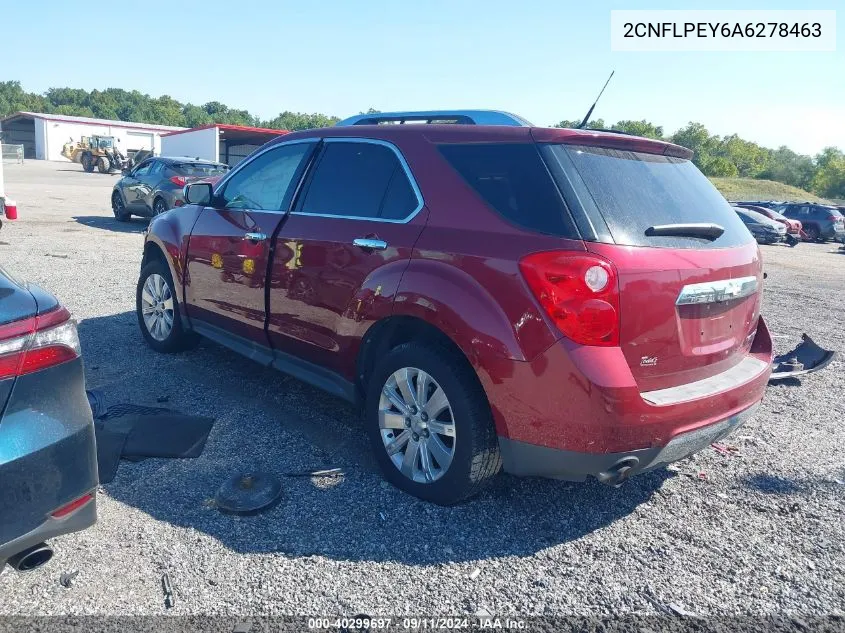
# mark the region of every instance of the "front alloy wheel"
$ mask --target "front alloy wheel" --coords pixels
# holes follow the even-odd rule
[[[172,331],[174,320],[174,306],[172,294],[169,285],[161,275],[154,273],[146,278],[141,296],[142,302],[142,312],[145,324],[150,335],[158,341],[165,341]]]
[[[384,447],[393,465],[406,477],[415,482],[428,483],[440,479],[448,470],[454,457],[456,442],[456,431],[453,419],[453,412],[444,390],[428,373],[417,368],[405,367],[391,374],[383,387],[379,405],[379,429]]]
[[[174,291],[173,281],[167,264],[161,259],[155,258],[142,268],[136,290],[136,312],[140,328],[147,343],[157,351],[167,353],[180,351],[194,346],[198,340],[196,334],[183,328],[179,310],[179,303]]]

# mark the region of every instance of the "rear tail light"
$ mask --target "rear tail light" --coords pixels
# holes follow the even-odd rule
[[[553,322],[566,337],[579,344],[597,346],[617,346],[619,342],[619,292],[617,271],[609,261],[595,255],[560,251],[533,253],[519,262],[521,272],[532,292]]]
[[[34,372],[78,358],[82,354],[75,323],[70,318],[70,314],[65,308],[62,307],[44,314],[0,326],[0,380]]]
[[[187,180],[185,177],[179,176],[174,176],[169,179],[174,185],[175,185],[179,187],[183,187],[187,184]]]

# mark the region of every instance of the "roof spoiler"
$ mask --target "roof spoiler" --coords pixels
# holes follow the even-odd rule
[[[511,126],[526,127],[535,127],[530,122],[516,115],[507,112],[490,110],[433,110],[426,111],[384,112],[356,115],[338,122],[336,126],[373,125],[384,124],[426,123]]]

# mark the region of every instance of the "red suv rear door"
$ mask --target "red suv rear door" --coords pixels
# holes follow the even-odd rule
[[[265,285],[272,237],[288,210],[297,184],[316,142],[312,140],[275,145],[255,155],[231,173],[216,192],[213,205],[203,209],[191,233],[187,254],[186,308],[194,327],[201,333],[225,342],[256,346],[255,355],[270,347],[265,332]]]
[[[412,249],[424,226],[427,215],[420,192],[401,153],[391,144],[382,141],[342,137],[325,139],[292,213],[279,231],[271,271],[268,332],[272,345],[282,356],[291,355],[337,372],[349,379],[354,378],[354,354],[360,333],[371,319],[391,314],[393,296],[409,260]]]

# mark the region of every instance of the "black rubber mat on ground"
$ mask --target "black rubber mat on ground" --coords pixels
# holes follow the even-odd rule
[[[136,461],[146,458],[195,458],[200,456],[214,423],[214,418],[185,415],[165,409],[132,405],[113,405],[106,416],[95,421],[100,482],[109,484],[114,478],[121,459]]]

